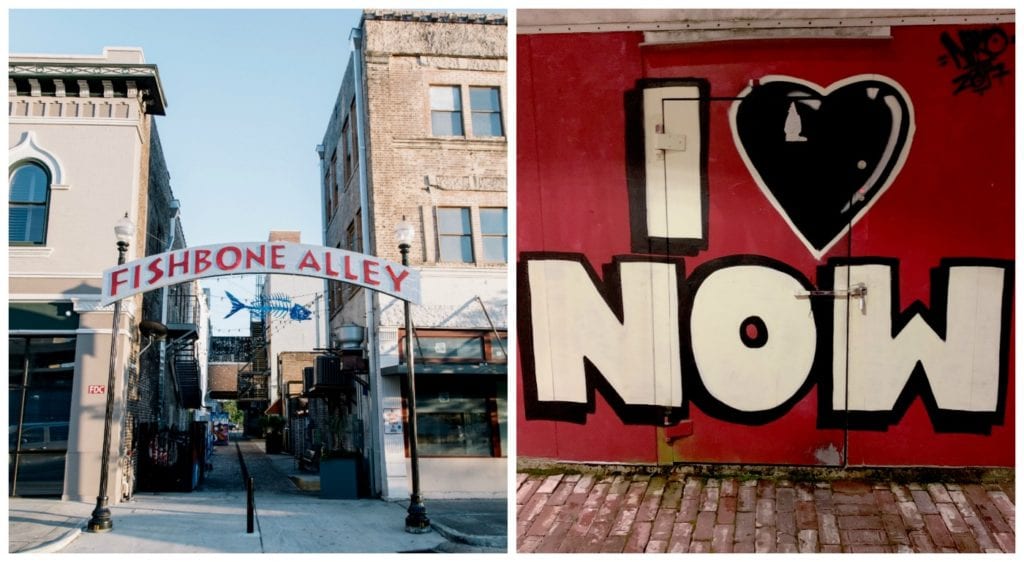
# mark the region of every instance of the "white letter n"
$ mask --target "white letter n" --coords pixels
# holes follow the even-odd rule
[[[587,402],[584,358],[589,359],[627,405],[649,405],[676,407],[682,406],[682,388],[679,341],[677,274],[675,264],[644,262],[625,262],[619,263],[623,317],[621,322],[601,294],[582,263],[575,260],[529,260],[528,273],[537,395],[538,401]],[[609,285],[610,292],[620,288]]]

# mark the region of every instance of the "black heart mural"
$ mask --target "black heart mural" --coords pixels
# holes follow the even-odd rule
[[[897,83],[880,75],[859,75],[842,80],[825,88],[796,78],[780,76],[766,77],[746,89],[730,109],[730,120],[736,145],[756,183],[816,258],[820,258],[860,219],[895,179],[908,153],[914,130],[913,109],[908,96]]]

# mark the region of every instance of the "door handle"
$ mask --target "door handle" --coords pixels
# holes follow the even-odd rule
[[[854,298],[858,299],[858,306],[862,314],[865,312],[866,302],[867,288],[864,283],[857,283],[848,289],[834,290],[813,290],[795,294],[797,298],[823,297],[846,298]]]

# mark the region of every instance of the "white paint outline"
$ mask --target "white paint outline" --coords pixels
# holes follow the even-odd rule
[[[885,183],[880,186],[877,192],[840,231],[837,235],[820,250],[816,249],[803,235],[779,203],[765,183],[746,152],[738,133],[736,119],[739,106],[754,87],[751,83],[738,95],[739,99],[730,106],[729,119],[733,140],[739,154],[755,182],[767,199],[813,256],[818,260],[832,249],[873,206],[889,188],[901,171],[909,153],[916,128],[916,123],[913,104],[909,95],[900,84],[888,77],[876,74],[858,74],[835,82],[824,88],[813,82],[786,75],[766,75],[757,81],[762,84],[774,82],[786,82],[799,84],[814,90],[825,97],[837,89],[853,83],[866,80],[882,82],[892,87],[902,95],[907,105],[907,118],[909,122],[906,139],[902,148]],[[884,161],[878,165],[884,165]]]

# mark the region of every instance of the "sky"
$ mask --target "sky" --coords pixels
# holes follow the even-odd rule
[[[142,47],[147,63],[157,65],[167,104],[166,115],[155,117],[175,196],[181,203],[181,219],[188,246],[228,242],[266,240],[270,230],[300,230],[303,243],[322,244],[319,166],[315,146],[321,144],[350,53],[349,32],[359,24],[360,10],[10,10],[8,52],[101,55],[104,46]],[[246,301],[254,296],[256,278],[236,276],[202,280],[204,286],[211,289],[214,335],[248,335],[247,314],[241,313],[224,322],[231,305],[223,294],[226,290]]]

